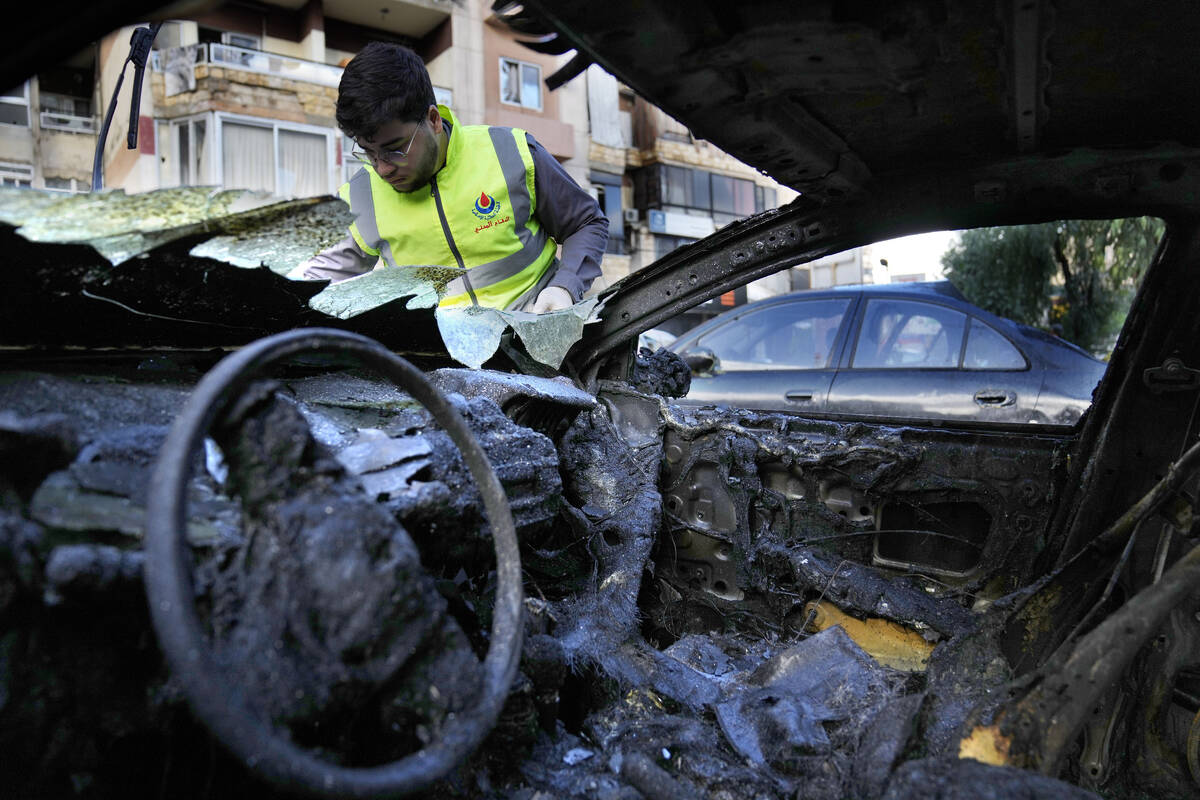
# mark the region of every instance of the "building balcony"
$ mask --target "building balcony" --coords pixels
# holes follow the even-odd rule
[[[151,65],[154,70],[165,74],[168,96],[194,88],[195,69],[201,65],[229,68],[268,75],[294,81],[336,88],[344,71],[339,67],[225,44],[205,43],[152,52]]]
[[[97,131],[94,117],[85,117],[49,111],[41,111],[39,120],[40,126],[43,130],[65,131],[70,133],[93,134]]]
[[[212,112],[230,113],[333,129],[338,84],[343,71],[338,67],[231,45],[207,43],[174,48],[158,53],[151,63],[154,70],[151,85],[155,102],[155,116],[162,120]]]

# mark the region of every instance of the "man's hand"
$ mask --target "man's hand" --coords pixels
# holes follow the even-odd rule
[[[549,286],[541,291],[532,305],[528,310],[532,313],[542,314],[570,307],[573,303],[573,299],[569,291],[561,287],[555,286]]]

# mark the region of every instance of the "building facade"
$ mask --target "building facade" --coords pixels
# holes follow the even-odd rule
[[[610,220],[610,242],[596,290],[731,221],[789,201],[795,194],[707,143],[596,66],[551,92],[544,82],[571,57],[547,55],[529,49],[491,13],[491,0],[383,0],[369,5],[352,0],[232,0],[189,18],[164,21],[156,37],[137,112],[130,121],[132,67],[126,65],[133,26],[119,30],[52,70],[0,96],[0,183],[59,191],[89,191],[100,130],[118,81],[123,82],[99,162],[102,187],[133,193],[185,184],[261,191],[283,198],[332,194],[360,165],[348,156],[352,144],[337,130],[334,113],[342,66],[370,40],[396,41],[412,48],[426,61],[438,97],[462,122],[504,125],[528,129],[580,184],[593,190]],[[702,317],[746,298],[737,295],[709,305]],[[127,145],[131,127],[136,127],[136,149]]]

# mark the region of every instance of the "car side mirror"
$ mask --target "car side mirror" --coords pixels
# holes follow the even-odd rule
[[[710,350],[706,348],[698,348],[689,351],[683,355],[683,359],[687,364],[694,375],[703,373],[716,371],[719,362],[715,354]]]

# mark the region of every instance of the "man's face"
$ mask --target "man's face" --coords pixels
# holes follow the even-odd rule
[[[437,113],[434,109],[418,121],[404,120],[394,120],[380,127],[372,137],[366,137],[360,141],[360,146],[367,154],[377,174],[398,192],[407,193],[427,185],[439,167],[439,144],[437,134],[440,129],[440,116],[435,123],[429,118]]]

